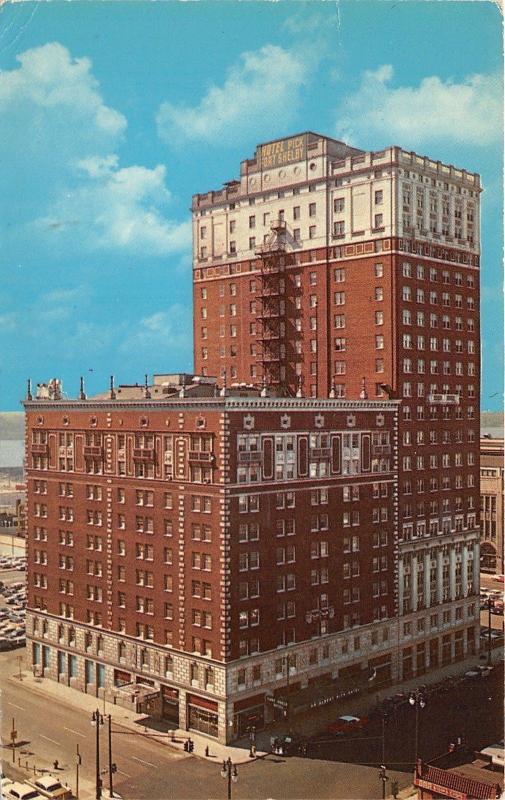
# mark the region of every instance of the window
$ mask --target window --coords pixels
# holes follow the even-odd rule
[[[311,217],[315,217],[316,215],[316,203],[310,203],[309,206],[309,216]]]
[[[383,190],[376,190],[374,194],[374,196],[375,204],[378,205],[383,203]]]
[[[377,229],[382,227],[383,225],[383,215],[382,213],[380,214],[375,214],[374,217],[374,228]]]
[[[314,239],[316,236],[316,226],[310,226],[309,229],[309,239]]]

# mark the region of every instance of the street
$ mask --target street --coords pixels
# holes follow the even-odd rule
[[[375,719],[366,730],[353,738],[316,735],[309,744],[308,758],[273,756],[239,766],[237,783],[233,785],[233,798],[281,799],[290,798],[376,799],[381,792],[377,766],[382,760],[381,721]],[[13,718],[21,742],[16,749],[16,758],[51,769],[55,758],[59,761],[59,777],[75,788],[75,771],[74,760],[77,744],[82,758],[80,778],[81,799],[94,797],[95,763],[95,731],[86,712],[52,701],[49,713],[43,696],[30,690],[21,682],[5,679],[17,671],[16,652],[0,654],[0,664],[2,673],[3,741],[8,742]],[[205,798],[226,797],[226,784],[220,775],[221,761],[211,755],[208,761],[175,753],[171,748],[140,734],[133,734],[113,722],[113,759],[119,767],[114,780],[114,790],[129,800]],[[419,755],[430,758],[447,750],[448,743],[461,735],[472,748],[479,749],[501,738],[502,722],[501,702],[503,665],[501,661],[489,677],[467,682],[428,701],[419,718]],[[385,758],[389,778],[398,780],[400,788],[410,784],[415,745],[414,710],[407,704],[390,715],[385,730]],[[101,767],[107,768],[107,736],[105,727],[101,731]],[[4,747],[4,762],[10,764],[11,747]],[[104,775],[104,797],[108,796],[107,775]]]
[[[281,799],[322,798],[374,800],[382,795],[377,766],[386,762],[389,780],[397,779],[400,789],[410,784],[415,752],[415,712],[407,703],[388,716],[382,740],[382,722],[378,718],[357,735],[350,737],[331,736],[322,731],[309,740],[307,758],[271,756],[238,766],[238,782],[233,785],[233,798]],[[75,757],[78,746],[82,761],[80,771],[80,799],[95,798],[95,729],[91,725],[90,715],[81,708],[53,700],[31,690],[26,683],[8,679],[18,672],[26,650],[20,649],[0,654],[3,761],[8,770],[11,764],[10,731],[14,726],[18,733],[15,761],[53,771],[53,761],[59,761],[58,777],[76,790]],[[182,754],[139,732],[135,734],[115,720],[113,724],[113,759],[119,768],[114,777],[114,790],[127,800],[200,799],[226,797],[226,783],[220,776],[221,763],[212,753],[212,741],[208,761]],[[419,713],[418,754],[427,759],[445,752],[449,743],[460,735],[475,751],[502,738],[502,703],[503,663],[495,650],[492,660],[498,664],[489,677],[463,683],[441,694],[427,699],[426,706]],[[108,764],[107,733],[105,725],[100,731],[100,750],[101,768],[106,773]],[[1,573],[5,584],[24,579],[24,573],[8,570]],[[502,628],[504,618],[492,614],[492,628]],[[108,795],[108,775],[103,773],[105,799]],[[487,625],[487,612],[482,612],[481,623]],[[302,721],[293,726],[303,735]],[[494,588],[501,587],[489,579],[485,582]],[[461,670],[454,664],[454,674]]]
[[[52,701],[49,710],[43,696],[28,690],[22,682],[6,679],[17,670],[16,652],[0,654],[0,666],[2,677],[2,740],[8,744],[13,718],[21,742],[16,749],[16,759],[53,770],[53,760],[59,760],[58,777],[75,789],[75,754],[77,744],[83,760],[80,773],[81,800],[94,797],[95,763],[95,731],[88,716],[83,711]],[[221,762],[211,755],[208,761],[175,753],[169,747],[138,734],[132,734],[113,723],[113,758],[119,768],[114,780],[114,790],[128,800],[202,799],[226,797],[226,783],[220,776]],[[238,767],[239,779],[233,786],[233,797],[239,800],[249,798],[282,800],[286,798],[332,798],[336,800],[375,799],[381,795],[377,769],[370,766],[357,767],[332,761],[317,761],[310,759],[270,756]],[[105,729],[101,731],[101,767],[107,768],[107,749]],[[398,778],[400,787],[410,784],[410,772],[391,772],[389,776]],[[11,762],[11,747],[4,743],[3,758],[7,767]],[[104,797],[108,797],[107,775],[104,775]]]

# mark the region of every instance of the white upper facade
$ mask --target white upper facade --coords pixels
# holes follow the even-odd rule
[[[279,220],[284,223],[287,249],[293,251],[393,237],[435,242],[445,246],[479,254],[479,197],[481,189],[479,176],[393,146],[379,152],[362,152],[337,141],[309,133],[258,146],[255,159],[242,162],[240,180],[227,183],[222,190],[193,197],[193,252],[195,266],[230,260],[253,259],[256,249],[272,236],[272,228]]]

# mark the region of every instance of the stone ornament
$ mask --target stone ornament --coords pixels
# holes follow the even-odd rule
[[[382,427],[384,425],[385,419],[383,414],[381,413],[376,416],[376,423],[378,427]]]
[[[253,430],[255,425],[255,419],[253,415],[249,414],[248,414],[244,416],[243,421],[243,428],[246,430]]]
[[[355,427],[356,423],[356,416],[353,414],[348,414],[346,420],[347,427]]]
[[[315,417],[315,426],[316,428],[320,428],[324,427],[324,415],[318,413]]]
[[[281,428],[285,429],[289,429],[291,425],[291,419],[290,415],[286,414],[283,414],[280,418],[280,422]]]

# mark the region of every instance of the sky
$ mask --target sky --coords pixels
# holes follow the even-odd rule
[[[4,3],[0,16],[0,409],[20,410],[28,376],[36,383],[58,376],[68,397],[78,396],[80,374],[84,376],[88,393],[104,390],[112,373],[118,382],[142,382],[146,373],[192,371],[191,250],[191,197],[239,176],[240,161],[253,156],[256,144],[308,129],[339,138],[360,148],[378,150],[391,144],[482,174],[482,290],[483,410],[503,409],[502,217],[502,26],[499,11],[492,2],[381,0],[250,2],[132,2],[55,2]]]

